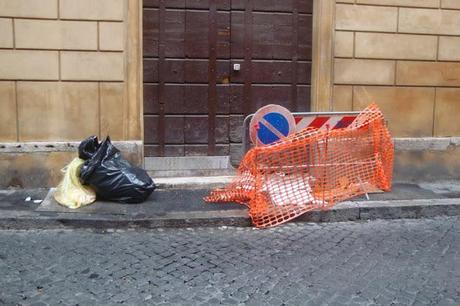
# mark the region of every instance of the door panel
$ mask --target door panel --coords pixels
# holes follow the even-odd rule
[[[290,0],[286,1],[270,0],[144,0],[143,18],[144,22],[143,39],[144,53],[144,110],[145,156],[224,155],[229,155],[229,144],[241,141],[241,125],[245,115],[267,104],[280,104],[294,111],[308,111],[310,103],[312,27],[312,0]],[[240,64],[240,71],[233,70],[233,64]]]

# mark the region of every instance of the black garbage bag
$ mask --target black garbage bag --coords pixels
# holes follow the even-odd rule
[[[80,179],[82,183],[91,186],[96,192],[97,196],[102,199],[126,203],[139,203],[145,201],[155,188],[155,184],[145,170],[133,166],[126,160],[122,157],[120,152],[111,142],[109,137],[101,143],[98,143],[97,137],[93,136],[81,142],[79,149],[79,155],[81,159],[86,159],[80,170]]]
[[[97,136],[91,136],[81,142],[79,146],[79,158],[85,160],[86,160],[92,157],[96,152],[100,145]]]

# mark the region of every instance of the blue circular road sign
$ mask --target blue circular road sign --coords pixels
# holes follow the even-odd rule
[[[257,145],[267,145],[286,137],[295,131],[295,120],[290,111],[283,107],[278,105],[267,105],[258,110],[253,117],[250,124],[250,136],[253,143]]]

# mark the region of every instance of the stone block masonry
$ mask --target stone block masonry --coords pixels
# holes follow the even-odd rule
[[[126,80],[127,32],[128,0],[0,0],[0,142],[49,141],[76,141],[93,134],[103,137],[109,134],[116,140],[128,140]]]
[[[452,137],[459,136],[460,131],[456,123],[460,100],[457,95],[460,85],[460,0],[336,0],[336,9],[334,55],[334,80],[332,110],[358,110],[375,101],[384,111],[391,131],[395,137]]]

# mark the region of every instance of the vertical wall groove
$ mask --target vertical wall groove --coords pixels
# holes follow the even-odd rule
[[[209,22],[208,31],[209,52],[208,69],[208,117],[208,155],[215,155],[215,137],[216,119],[217,97],[217,45],[217,9],[215,0],[210,0],[209,6],[208,24]]]
[[[298,32],[299,32],[298,27],[298,21],[299,15],[298,17],[299,1],[295,0],[293,2],[293,22],[292,20],[293,26],[292,25],[293,30],[292,51],[292,73],[291,96],[291,111],[296,111],[298,106],[297,103],[297,94],[298,72],[298,39],[299,41]]]
[[[18,95],[18,86],[17,81],[14,81],[14,95],[16,110],[16,139],[19,143],[20,139],[20,130],[19,118],[19,114]]]
[[[158,57],[159,55],[158,68],[158,78],[159,82],[158,89],[159,113],[158,124],[158,132],[159,152],[159,156],[165,156],[165,126],[164,91],[165,83],[163,75],[164,68],[165,54],[165,47],[164,43],[165,35],[165,0],[160,0],[160,4],[159,17],[160,21],[159,32]]]
[[[245,115],[251,114],[252,104],[252,53],[253,31],[253,13],[252,15],[253,7],[253,0],[246,0],[244,18],[245,27],[244,40],[244,69],[245,73],[244,78],[244,111]]]

